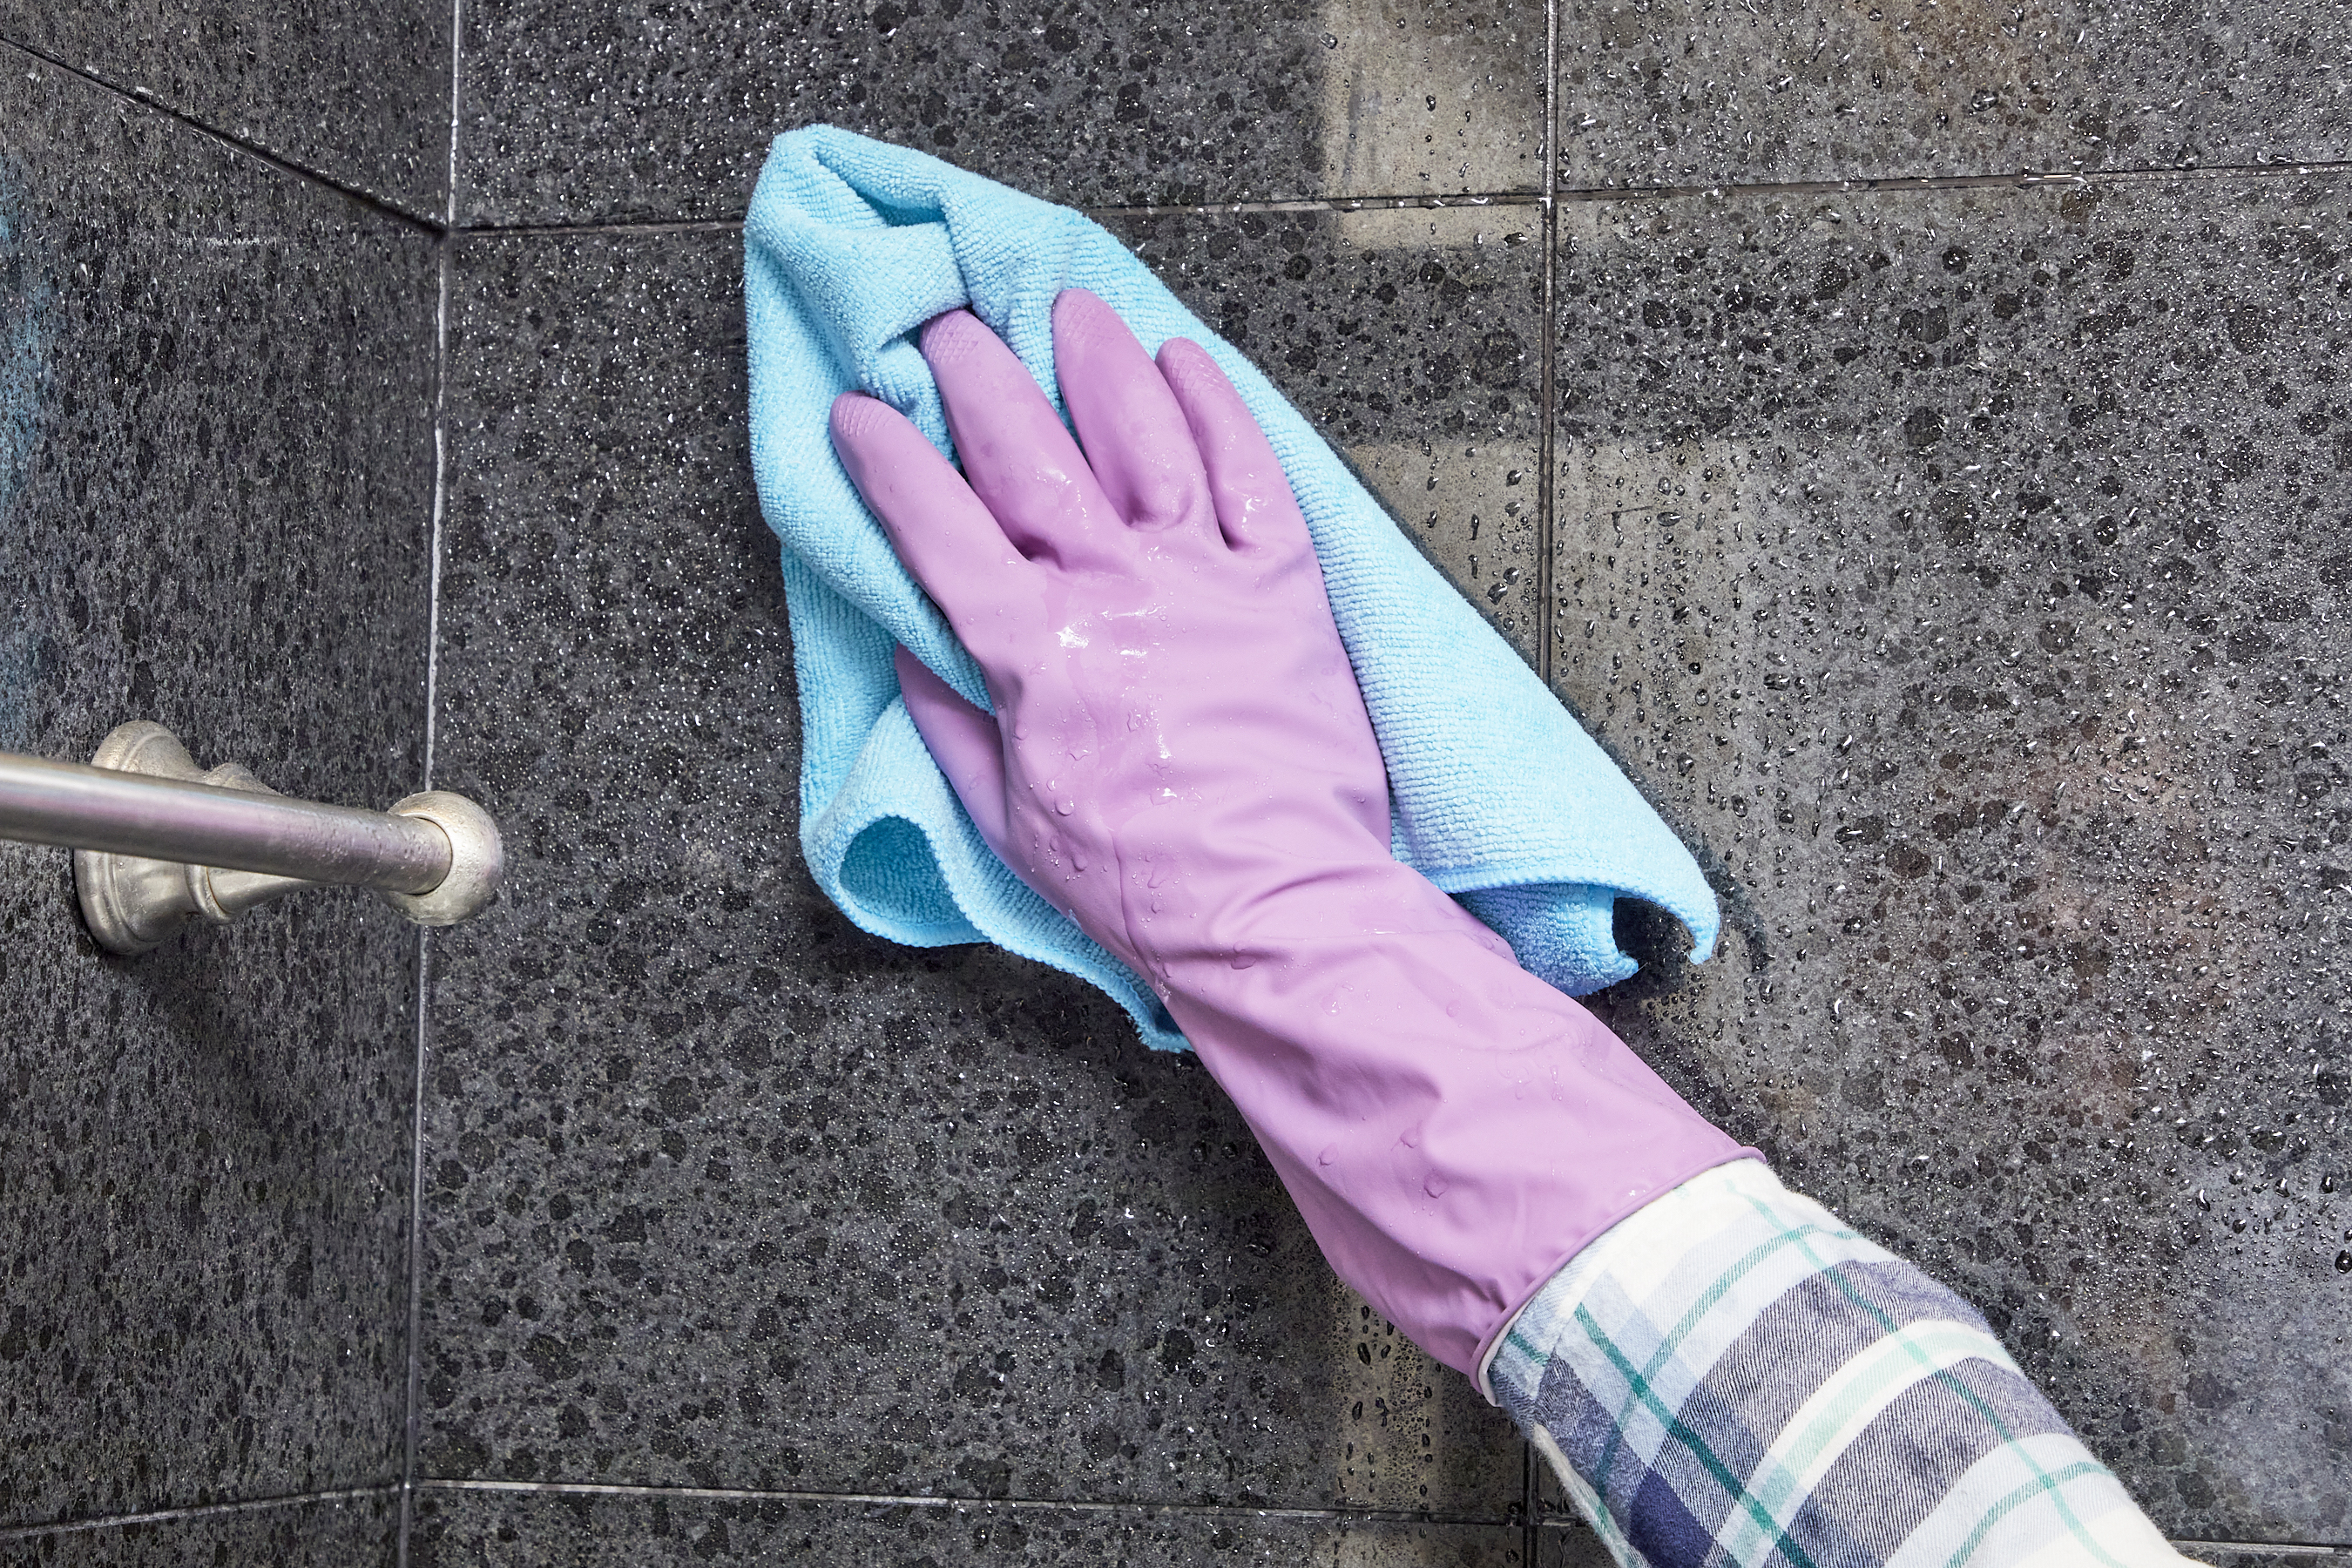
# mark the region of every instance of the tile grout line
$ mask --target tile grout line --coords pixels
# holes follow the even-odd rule
[[[110,96],[159,115],[210,141],[259,161],[281,174],[322,185],[381,215],[430,233],[441,233],[444,226],[408,211],[394,202],[297,162],[250,139],[215,127],[193,114],[171,106],[147,89],[122,86],[89,69],[75,66],[17,39],[0,37],[0,48],[10,49]]]
[[[1697,184],[1627,184],[1570,187],[1559,191],[1559,200],[1586,202],[1788,195],[1883,194],[1958,189],[2032,188],[2046,185],[2078,187],[2105,183],[2144,183],[2184,179],[2270,179],[2352,174],[2352,161],[2338,160],[2229,165],[2156,166],[2066,171],[2021,169],[1999,174],[1862,176],[1809,181]]]
[[[457,231],[464,0],[452,0],[447,151],[435,321],[435,365],[433,489],[428,552],[425,723],[422,788],[433,788],[437,763],[441,590],[448,477],[449,324]],[[408,1568],[411,1559],[421,1425],[421,1339],[425,1157],[425,1103],[427,1086],[432,934],[420,927],[416,941],[414,1047],[404,1383],[400,1436],[402,1458],[395,1555],[396,1568]]]
[[[1523,1509],[1522,1535],[1522,1568],[1537,1568],[1541,1560],[1544,1518],[1540,1509],[1540,1486],[1538,1470],[1540,1462],[1534,1446],[1523,1436],[1521,1440],[1523,1470],[1522,1482]]]
[[[375,1485],[154,1510],[138,1513],[105,1516],[47,1524],[0,1529],[0,1543],[50,1539],[68,1535],[256,1512],[328,1502],[354,1501],[369,1498],[390,1497],[401,1491],[401,1484],[395,1481]]]
[[[1556,503],[1554,413],[1557,350],[1556,310],[1558,216],[1557,188],[1559,104],[1559,0],[1546,0],[1544,121],[1539,138],[1543,162],[1539,279],[1539,356],[1538,426],[1538,495],[1535,565],[1537,670],[1549,690],[1554,677]],[[1535,1517],[1530,1469],[1529,1518]]]
[[[424,746],[424,789],[433,789],[436,763],[439,632],[443,539],[447,479],[447,405],[449,313],[457,228],[461,33],[464,0],[451,0],[452,37],[447,156],[435,331],[434,458],[426,637],[426,683]]]
[[[471,237],[494,238],[563,237],[576,236],[642,235],[646,236],[705,233],[737,233],[744,227],[744,219],[713,218],[667,220],[622,219],[605,222],[530,224],[475,224],[451,226],[456,233]]]
[[[414,1489],[721,1501],[782,1501],[976,1510],[1005,1510],[1433,1524],[1488,1525],[1493,1520],[1401,1510],[1286,1508],[1231,1505],[972,1499],[953,1497],[593,1483],[535,1482],[423,1479],[413,1483]],[[373,1486],[320,1490],[0,1529],[0,1542],[15,1542],[104,1531],[393,1496],[410,1489],[407,1483],[391,1481]],[[2317,1557],[2352,1555],[2352,1542],[2210,1540],[2172,1537],[2169,1543],[2179,1548]],[[1580,1520],[1560,1514],[1541,1514],[1530,1521],[1533,1532],[1579,1532],[1590,1529]]]
[[[401,1404],[401,1462],[396,1558],[397,1568],[408,1568],[420,1430],[421,1356],[418,1343],[421,1310],[424,1098],[426,1079],[426,1049],[431,947],[429,931],[418,930],[415,967],[415,1004],[411,1132],[412,1163],[409,1204],[404,1384]]]
[[[1051,1511],[1086,1514],[1286,1520],[1492,1527],[1508,1522],[1490,1516],[1443,1514],[1432,1510],[1297,1507],[1019,1498],[974,1498],[919,1494],[895,1494],[552,1481],[546,1482],[427,1478],[415,1481],[417,1490],[627,1499],[688,1500],[740,1503],[783,1502],[985,1511]]]
[[[1539,190],[1467,193],[1444,197],[1417,195],[1276,199],[1189,205],[1111,205],[1074,209],[1092,219],[1285,213],[1349,213],[1378,210],[1458,210],[1532,205],[1548,212],[1564,203],[1614,202],[1764,195],[1858,195],[1960,189],[2007,189],[2203,178],[2281,178],[2352,174],[2352,160],[2055,172],[2029,170],[1974,174],[1868,176],[1820,181],[1559,186],[1555,167],[1547,166],[1545,184]],[[741,229],[741,219],[696,219],[454,226],[458,233],[487,237],[530,237],[581,235],[730,232]]]

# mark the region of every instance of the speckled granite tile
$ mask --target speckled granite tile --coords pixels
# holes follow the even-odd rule
[[[460,193],[467,222],[499,224],[740,216],[772,136],[802,124],[829,122],[922,149],[1053,201],[1086,205],[1538,190],[1541,183],[1545,7],[1528,0],[1202,0],[1176,10],[1073,0],[968,5],[966,0],[819,0],[782,8],[729,0],[692,8],[617,8],[573,0],[467,8]]]
[[[561,1563],[569,1568],[637,1568],[637,1564],[824,1563],[847,1568],[905,1568],[954,1563],[1076,1568],[1115,1563],[1124,1568],[1197,1568],[1246,1563],[1346,1564],[1349,1568],[1521,1568],[1524,1531],[1515,1526],[1372,1521],[1339,1517],[1024,1507],[877,1505],[786,1498],[730,1499],[435,1490],[420,1495],[415,1568],[523,1568]]]
[[[445,0],[398,0],[362,5],[316,5],[295,0],[0,0],[0,44],[16,43],[129,93],[135,93],[421,217],[441,218],[447,188],[453,7]],[[0,61],[20,69],[30,62],[0,49]]]
[[[814,889],[795,848],[797,715],[774,543],[757,516],[747,462],[738,241],[730,235],[467,240],[454,300],[453,475],[444,583],[441,781],[486,800],[511,824],[509,892],[492,916],[436,941],[428,1102],[424,1460],[427,1476],[1010,1497],[1403,1506],[1497,1518],[1520,1496],[1519,1449],[1507,1422],[1338,1289],[1239,1120],[1191,1059],[1147,1053],[1112,1005],[1068,979],[982,948],[916,952],[857,933]]]
[[[1540,469],[1541,214],[1533,205],[1474,209],[1156,216],[1112,220],[1109,225],[1209,326],[1250,355],[1346,456],[1412,538],[1489,620],[1530,659],[1536,644],[1534,574]]]
[[[209,1511],[134,1524],[110,1525],[15,1538],[0,1537],[0,1568],[184,1568],[189,1564],[268,1565],[271,1568],[393,1568],[398,1560],[398,1506],[396,1493],[388,1490],[359,1497]]]
[[[2352,155],[2352,135],[2336,97],[2352,58],[2352,13],[2320,0],[2239,7],[2175,0],[2044,0],[2000,8],[1914,0],[1828,5],[1773,0],[1565,0],[1559,27],[1559,161],[1563,185],[1705,184],[2050,171],[2157,169],[2340,160]]]
[[[145,716],[174,729],[204,761],[240,760],[289,793],[380,806],[414,788],[421,773],[435,252],[422,235],[53,70],[0,72],[0,749],[82,760],[117,722]],[[131,962],[100,958],[81,932],[65,851],[0,844],[0,1523],[28,1523],[378,1481],[396,1473],[404,1378],[415,937],[394,912],[358,892],[320,890]]]
[[[1697,200],[1568,208],[1560,258],[1558,685],[1702,856],[1726,897],[1725,950],[1701,969],[1671,958],[1680,936],[1631,918],[1629,935],[1669,961],[1600,1000],[1629,1038],[1803,1187],[1967,1295],[2168,1532],[2211,1540],[2342,1540],[2352,1531],[2352,1139],[2343,923],[2352,892],[2343,604],[2352,568],[2341,514],[2352,431],[2345,373],[2352,182],[2209,179],[2105,187]]]

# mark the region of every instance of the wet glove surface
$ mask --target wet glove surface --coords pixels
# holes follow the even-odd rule
[[[1015,873],[1166,994],[1169,963],[1210,954],[1247,964],[1252,932],[1307,885],[1352,881],[1364,899],[1424,880],[1390,876],[1387,792],[1381,755],[1329,612],[1315,555],[1278,463],[1228,384],[1196,344],[1171,339],[1156,366],[1116,316],[1090,294],[1065,293],[1054,315],[1061,382],[1088,461],[1017,359],[970,313],[942,315],[921,335],[971,485],[902,416],[868,396],[843,398],[833,423],[845,462],[905,559],[981,664],[1006,731],[901,650],[897,662],[910,713],[983,836]],[[1416,897],[1423,909],[1395,911],[1393,921],[1450,926],[1462,918],[1448,899]]]
[[[877,399],[851,394],[834,406],[834,439],[861,493],[985,675],[991,717],[902,652],[898,662],[909,713],[982,835],[1024,881],[1143,975],[1247,1119],[1335,1268],[1427,1351],[1466,1372],[1511,1311],[1590,1238],[1687,1175],[1748,1152],[1703,1121],[1580,1006],[1518,967],[1507,944],[1388,850],[1389,804],[1380,750],[1330,612],[1309,534],[1278,459],[1230,383],[1197,344],[1171,339],[1155,362],[1101,300],[1072,290],[1054,307],[1055,361],[1076,441],[1018,359],[969,313],[942,315],[921,336],[964,469],[961,475],[905,417]]]

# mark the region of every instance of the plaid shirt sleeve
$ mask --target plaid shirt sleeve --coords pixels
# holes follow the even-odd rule
[[[1705,1173],[1636,1212],[1586,1247],[1518,1313],[1481,1369],[1481,1388],[1516,1416],[1622,1568],[2137,1568],[2186,1564],[2007,1354],[1980,1316],[1948,1290],[1783,1186],[1760,1162],[1744,1159]]]

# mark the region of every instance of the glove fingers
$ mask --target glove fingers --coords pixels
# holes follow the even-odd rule
[[[869,508],[877,515],[900,560],[946,616],[968,648],[989,668],[1005,654],[1006,611],[1043,605],[1043,583],[954,468],[903,415],[872,396],[852,392],[835,399],[829,422],[835,450]]]
[[[1053,316],[1056,375],[1089,466],[1119,515],[1135,530],[1219,544],[1203,464],[1184,416],[1150,356],[1121,319],[1103,300],[1083,289],[1067,289],[1055,301]]]
[[[1311,540],[1286,475],[1272,447],[1234,387],[1203,348],[1181,337],[1163,344],[1158,362],[1162,377],[1184,416],[1204,468],[1216,518],[1226,542],[1236,552],[1258,557],[1291,558],[1313,552]]]
[[[905,705],[927,747],[988,844],[1002,856],[1008,828],[1001,732],[994,719],[969,703],[903,646],[895,650],[894,661]]]
[[[955,310],[936,318],[922,330],[921,347],[940,390],[968,484],[1024,556],[1067,570],[1111,568],[1124,559],[1124,526],[1074,439],[1025,366],[984,324],[966,310]]]

